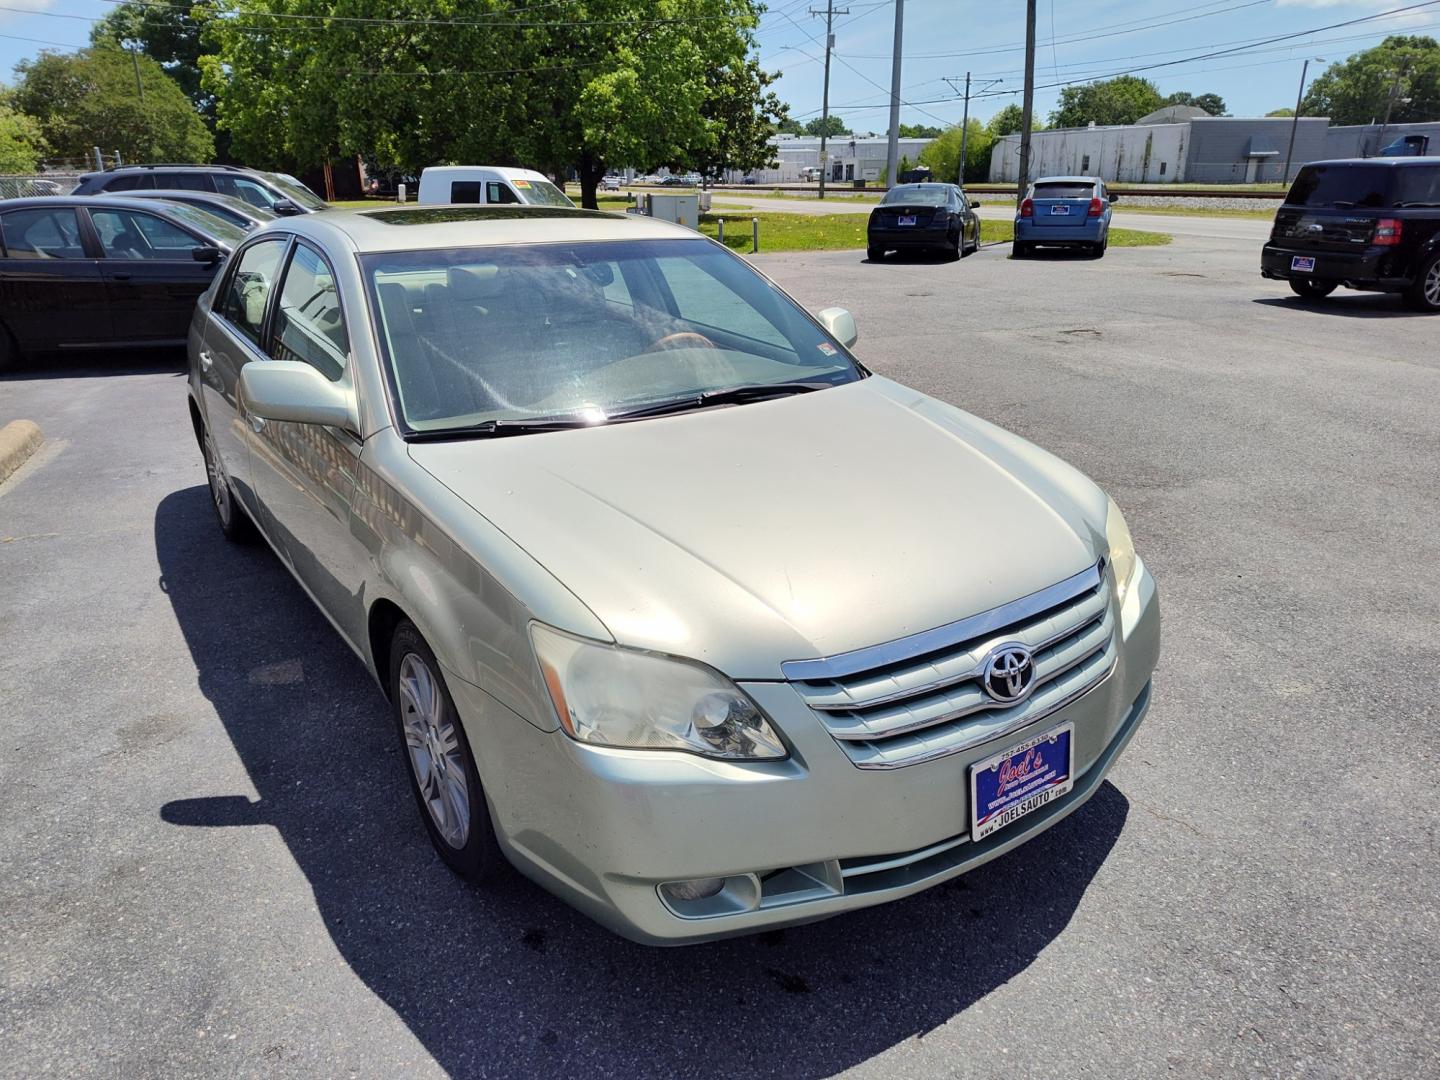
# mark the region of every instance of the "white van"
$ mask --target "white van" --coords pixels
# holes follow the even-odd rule
[[[424,169],[421,174],[417,202],[421,204],[524,204],[574,207],[573,202],[543,174],[536,171],[518,168],[474,166],[438,166]]]

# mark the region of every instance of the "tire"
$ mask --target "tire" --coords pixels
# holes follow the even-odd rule
[[[1092,256],[1097,259],[1104,257],[1106,250],[1108,244],[1104,241],[1093,244],[1091,250]]]
[[[957,261],[963,257],[964,253],[964,243],[963,234],[956,239],[954,243],[945,249],[945,256],[948,261]]]
[[[253,542],[258,534],[253,523],[245,510],[236,499],[208,429],[203,427],[200,437],[202,453],[205,463],[212,508],[221,531],[228,541],[238,544],[248,544]]]
[[[1027,242],[1016,241],[1012,245],[1012,257],[1018,259],[1024,259],[1030,257],[1032,250],[1031,245]]]
[[[883,261],[885,253],[883,249],[872,247],[867,248],[867,259],[872,262],[878,262]]]
[[[390,652],[389,684],[397,731],[413,795],[430,840],[441,860],[463,880],[479,884],[493,877],[504,863],[470,746],[435,656],[412,622],[402,621],[393,634]]]
[[[1440,252],[1436,252],[1421,265],[1415,280],[1404,295],[1410,306],[1420,311],[1430,313],[1440,312]]]
[[[1295,294],[1305,299],[1317,300],[1325,297],[1334,291],[1337,286],[1336,283],[1319,281],[1311,278],[1290,278],[1289,283],[1290,287]]]

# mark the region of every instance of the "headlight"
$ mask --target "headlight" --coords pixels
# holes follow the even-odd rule
[[[1137,564],[1137,559],[1132,538],[1124,517],[1118,506],[1112,499],[1109,503],[1106,525],[1106,533],[1110,551],[1109,557],[1115,578],[1118,599],[1123,603],[1129,589]]]
[[[693,663],[579,639],[539,624],[531,624],[531,635],[544,679],[562,726],[572,737],[583,742],[622,748],[682,750],[723,759],[775,759],[787,756],[786,749],[760,709],[730,681],[709,668]]]

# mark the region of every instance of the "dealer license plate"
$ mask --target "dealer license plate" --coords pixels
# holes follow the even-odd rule
[[[898,224],[901,226],[914,226],[916,223],[916,215],[900,215],[898,219]]]
[[[1314,257],[1300,256],[1292,256],[1291,268],[1293,271],[1314,272],[1316,261]]]
[[[1072,757],[1073,723],[1066,723],[1036,736],[993,757],[972,765],[970,774],[971,840],[975,842],[1064,796],[1073,788]]]
[[[1068,215],[1070,211],[1070,207],[1065,204],[1057,204],[1051,206],[1050,211],[1051,215]]]

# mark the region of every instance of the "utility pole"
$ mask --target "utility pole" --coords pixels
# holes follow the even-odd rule
[[[971,93],[971,73],[967,72],[965,76],[964,99],[964,113],[962,121],[962,139],[961,143],[957,182],[963,187],[964,179],[964,171],[967,160],[968,130],[968,110]],[[1004,81],[998,78],[989,81],[979,89],[982,91]],[[954,89],[958,80],[946,76],[943,80]]]
[[[143,104],[144,98],[144,92],[138,60],[138,50],[139,42],[131,41],[126,43],[131,53],[134,70],[135,82],[139,99]]]
[[[1027,0],[1026,15],[1026,41],[1020,155],[1016,199],[1017,208],[1028,190],[1034,95],[1034,75],[1036,40],[1036,0]]]
[[[827,6],[824,12],[810,9],[811,16],[825,15],[826,21],[826,32],[822,102],[822,123],[820,139],[819,163],[821,168],[819,180],[819,197],[822,201],[825,196],[826,177],[829,169],[827,150],[828,128],[828,96],[830,76],[831,58],[834,42],[834,36],[832,31],[833,19],[836,14],[849,14],[849,9],[836,10],[833,5],[834,0],[826,0]]]
[[[1384,116],[1376,144],[1376,154],[1384,147],[1384,136],[1389,123],[1393,107],[1398,97],[1402,80],[1407,72],[1408,63],[1403,60],[1400,68],[1396,71],[1388,97]]]
[[[1325,62],[1323,58],[1306,58],[1302,67],[1302,74],[1297,95],[1297,103],[1294,111],[1284,170],[1281,179],[1284,183],[1289,183],[1294,146],[1302,105],[1306,78],[1308,71],[1308,64],[1313,61],[1319,63]]]
[[[903,14],[904,0],[895,0],[895,15],[892,56],[892,79],[888,134],[886,184],[891,188],[899,182],[898,172],[899,162],[899,121],[903,28]]]

